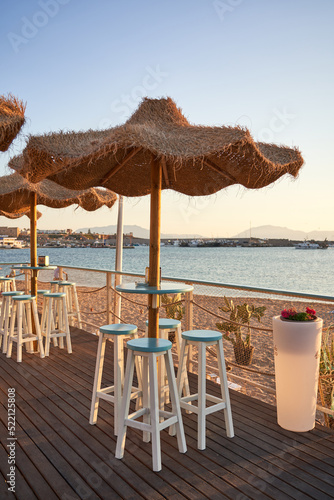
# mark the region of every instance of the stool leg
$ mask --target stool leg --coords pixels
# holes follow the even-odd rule
[[[124,388],[121,406],[120,422],[119,425],[115,456],[118,460],[124,457],[124,451],[126,436],[127,426],[125,420],[127,419],[129,412],[131,389],[133,381],[134,367],[134,355],[133,351],[129,350],[127,358],[126,371],[124,384]]]
[[[17,304],[14,302],[12,306],[11,317],[10,325],[10,329],[8,343],[6,356],[7,358],[11,358],[14,333],[15,321],[17,313]]]
[[[206,346],[204,342],[199,342],[198,351],[198,449],[204,450],[206,446],[206,414],[205,410],[206,406]]]
[[[102,332],[99,335],[98,347],[97,351],[95,372],[92,396],[90,416],[89,423],[92,425],[96,424],[97,420],[98,411],[99,403],[99,399],[96,395],[99,390],[100,392],[102,377],[103,369],[105,353],[106,343],[106,336],[105,338]]]
[[[179,326],[176,329],[176,339],[177,351],[178,359],[180,362],[180,347],[182,343],[181,330],[181,325],[177,325]],[[186,370],[185,373],[184,382],[182,386],[183,388],[183,396],[189,396],[190,394],[189,384],[187,372]],[[188,410],[187,413],[189,413]]]
[[[150,396],[150,410],[151,424],[152,446],[152,453],[153,471],[157,472],[161,470],[161,445],[160,441],[159,420],[159,402],[158,395],[157,372],[157,357],[156,353],[151,353],[149,356],[149,374]]]
[[[181,347],[177,377],[177,383],[176,381],[178,398],[181,399],[182,389],[184,385],[184,381],[187,376],[187,359],[189,348],[188,342],[184,338],[181,343]],[[174,436],[175,434],[175,424],[169,428],[169,435]]]
[[[148,356],[142,356],[142,380],[143,402],[143,408],[149,408],[150,386],[149,382],[148,363]],[[151,438],[150,432],[144,430],[143,435],[143,442],[149,442]],[[151,421],[149,411],[143,415],[143,422],[149,425]]]
[[[59,331],[63,330],[64,326],[63,317],[63,310],[61,302],[62,302],[62,298],[61,300],[55,300],[56,318],[56,328]],[[61,335],[61,337],[59,337],[59,346],[62,350],[64,347],[64,339]],[[65,305],[66,303],[66,297],[65,299]]]
[[[50,343],[51,337],[50,337],[52,329],[53,311],[52,307],[53,299],[49,297],[48,302],[48,307],[47,322],[45,340],[45,356],[49,356]]]
[[[226,407],[224,410],[224,414],[226,429],[227,436],[231,438],[234,437],[234,429],[232,415],[229,393],[228,385],[227,380],[226,369],[224,357],[223,344],[222,340],[219,340],[217,347],[217,359],[218,363],[219,373],[221,384],[221,389],[222,399],[225,401]]]
[[[4,352],[4,347],[5,339],[4,335],[5,335],[4,325],[5,319],[5,306],[6,300],[4,297],[1,304],[1,309],[0,324],[0,328],[2,331],[2,335],[0,338],[0,348],[2,343],[3,349],[2,347],[2,352]],[[3,338],[3,344],[2,341],[2,336]]]
[[[81,330],[82,326],[81,317],[79,303],[77,294],[76,285],[73,285],[74,304],[75,306],[76,315],[77,315],[78,326]]]
[[[32,312],[35,325],[35,329],[38,341],[39,348],[40,352],[40,357],[43,358],[45,357],[42,337],[39,324],[39,320],[37,310],[37,306],[36,301],[32,301]]]
[[[158,384],[159,404],[159,408],[160,410],[164,410],[164,404],[169,402],[168,399],[168,394],[166,398],[165,388],[166,384],[165,379],[165,365],[163,356],[158,357],[158,380]],[[168,331],[166,330],[159,330],[159,337],[165,339],[168,337]]]
[[[23,321],[23,332],[25,332],[29,334],[33,334],[32,319],[32,315],[31,304],[32,303],[28,302],[23,305],[22,309]],[[34,353],[34,348],[33,341],[32,341],[25,343],[26,351],[30,353]]]
[[[72,353],[71,339],[69,325],[68,320],[68,316],[66,306],[66,301],[65,297],[61,300],[63,300],[63,307],[62,311],[64,324],[66,335],[66,339],[67,349],[68,353]]]
[[[122,387],[124,382],[123,357],[123,337],[119,338],[119,335],[114,335],[114,435],[118,436],[119,419],[121,407]]]
[[[23,309],[23,303],[19,302],[17,310],[17,362],[22,362],[22,329]]]
[[[5,301],[5,308],[4,315],[5,313],[4,320],[3,329],[4,333],[3,337],[3,345],[2,352],[5,353],[7,352],[7,348],[9,333],[9,327],[10,311],[10,307],[11,307],[9,298],[8,297]]]
[[[168,381],[169,386],[170,390],[170,396],[172,404],[172,413],[177,415],[178,421],[175,425],[176,427],[177,438],[178,446],[180,453],[186,453],[187,449],[184,431],[182,418],[180,404],[178,396],[176,383],[173,364],[172,355],[170,349],[164,354]]]

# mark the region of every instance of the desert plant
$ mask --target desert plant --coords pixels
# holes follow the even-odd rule
[[[185,310],[184,306],[180,303],[181,299],[181,294],[172,295],[172,296],[165,294],[161,296],[162,307],[165,307],[167,317],[181,321],[182,318],[184,314]]]
[[[249,365],[252,359],[254,348],[251,344],[251,328],[250,321],[253,317],[260,323],[266,309],[264,306],[257,307],[245,303],[241,305],[235,305],[233,301],[229,301],[224,295],[225,306],[219,307],[220,310],[225,313],[230,313],[230,322],[216,323],[217,328],[223,332],[223,338],[232,343],[234,351],[236,362],[242,365]]]
[[[320,360],[319,375],[321,387],[321,393],[322,405],[327,407],[332,410],[334,410],[334,337],[331,329],[327,329],[323,339],[320,356]],[[328,426],[334,428],[334,419],[332,416],[326,415],[325,419]]]

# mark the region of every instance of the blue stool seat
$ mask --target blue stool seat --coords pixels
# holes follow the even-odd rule
[[[22,301],[33,300],[35,297],[31,295],[27,295],[23,294],[25,295],[15,295],[11,298],[13,298],[13,300]]]
[[[13,296],[20,295],[20,296],[24,294],[24,292],[22,291],[11,291],[7,292],[4,292],[0,295],[3,296]]]
[[[58,292],[52,293],[49,292],[49,293],[43,295],[47,295],[47,297],[54,298],[61,298],[67,296],[65,295],[67,294]]]
[[[51,290],[37,290],[37,294],[39,295],[43,295],[51,292],[49,291]]]
[[[159,321],[159,330],[170,329],[176,329],[181,323],[180,321],[175,319],[169,318],[160,318]],[[148,326],[148,320],[146,320],[146,326]]]
[[[0,277],[0,281],[11,281],[15,278]]]
[[[146,338],[141,338],[139,339],[134,339],[127,342],[127,347],[133,351],[146,352],[159,352],[166,351],[172,348],[172,343],[168,340],[164,339]]]
[[[57,284],[62,283],[62,280],[54,280],[47,282],[52,285],[53,284]]]
[[[105,325],[99,328],[100,332],[104,334],[117,335],[129,335],[133,334],[137,332],[137,326],[132,324],[111,324],[109,325]]]
[[[61,286],[72,286],[76,284],[75,282],[62,281],[58,281],[58,285]]]
[[[220,332],[209,330],[191,330],[193,331],[189,331],[182,333],[182,338],[190,341],[209,342],[213,342],[222,339],[222,335]]]

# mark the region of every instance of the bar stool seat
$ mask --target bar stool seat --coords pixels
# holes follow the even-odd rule
[[[31,352],[32,350],[32,341],[37,340],[39,345],[40,357],[44,359],[44,354],[43,343],[40,328],[36,302],[36,297],[29,295],[15,295],[11,297],[13,302],[7,350],[7,357],[10,358],[12,353],[12,348],[13,342],[17,342],[17,362],[22,362],[22,345],[27,342],[31,344]],[[34,322],[35,333],[34,334],[32,323],[32,318]],[[15,321],[17,321],[17,328],[15,332]]]
[[[210,330],[193,330],[182,333],[182,341],[180,359],[177,378],[177,384],[181,408],[185,409],[198,415],[198,449],[203,450],[206,448],[206,417],[207,415],[220,410],[224,410],[225,423],[227,436],[233,438],[234,433],[232,417],[224,356],[222,338],[222,333]],[[221,399],[206,393],[206,347],[214,345],[217,347],[217,357],[221,389]],[[186,362],[190,345],[195,345],[198,349],[198,393],[187,396],[181,397],[181,393],[186,373]],[[206,405],[207,400],[213,405],[209,406]],[[191,404],[197,400],[198,405]]]
[[[119,419],[122,391],[124,383],[124,368],[123,364],[124,352],[123,342],[125,337],[133,336],[137,337],[137,326],[130,324],[111,324],[100,327],[100,332],[97,352],[95,373],[93,387],[90,416],[89,423],[92,425],[96,424],[97,420],[99,404],[99,400],[103,399],[114,404],[114,435],[118,434]],[[106,340],[113,340],[114,344],[114,376],[113,385],[101,388],[106,345]],[[142,396],[140,372],[139,364],[137,364],[138,382],[138,387],[131,387],[130,399],[137,399],[137,403]]]
[[[10,320],[12,309],[12,302],[11,298],[16,295],[22,295],[25,293],[22,291],[9,291],[2,293],[2,300],[0,318],[0,348],[2,346],[2,353],[6,353],[9,333],[9,328]]]
[[[49,291],[43,294],[43,306],[41,324],[41,332],[44,337],[45,335],[45,355],[48,356],[50,348],[50,341],[53,340],[54,346],[57,346],[57,340],[59,337],[59,347],[64,349],[64,336],[66,339],[67,350],[69,354],[72,353],[71,339],[70,334],[68,319],[66,299],[66,294],[58,292],[53,293]]]
[[[123,458],[126,437],[127,427],[132,427],[143,431],[143,441],[148,442],[152,436],[152,451],[153,471],[161,471],[161,457],[160,432],[167,427],[175,426],[179,451],[184,454],[187,450],[180,407],[177,395],[176,384],[171,353],[172,343],[167,339],[141,338],[127,341],[128,354],[121,411],[120,423],[115,456],[119,459]],[[172,412],[159,410],[157,369],[157,360],[158,356],[164,356],[172,404]],[[131,392],[131,388],[134,371],[135,360],[138,356],[142,357],[142,373],[143,407],[130,415],[129,410]],[[137,419],[143,417],[143,421],[139,423]],[[160,418],[164,419],[161,423]]]

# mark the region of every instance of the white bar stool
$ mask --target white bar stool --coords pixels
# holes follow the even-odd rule
[[[225,423],[227,436],[231,438],[234,436],[234,432],[230,402],[223,348],[222,337],[222,333],[210,330],[194,330],[182,333],[182,341],[180,359],[177,378],[177,384],[181,408],[185,409],[198,415],[198,449],[203,450],[206,448],[206,416],[212,413],[220,410],[224,410]],[[217,349],[217,357],[221,389],[221,399],[206,393],[206,347],[216,345]],[[189,396],[181,397],[181,392],[186,374],[186,362],[190,345],[195,345],[198,349],[198,393]],[[214,404],[207,407],[206,402],[207,400]],[[190,403],[196,400],[199,402],[197,406]]]
[[[58,281],[58,292],[66,292],[66,297],[68,313],[69,323],[72,327],[74,324],[74,320],[76,320],[80,329],[82,328],[79,304],[76,287],[76,283],[72,282],[64,281]]]
[[[16,285],[15,278],[9,278],[2,276],[0,278],[0,291],[3,292],[16,291]]]
[[[115,455],[117,459],[123,459],[127,427],[132,427],[143,431],[143,438],[145,442],[149,442],[151,433],[152,439],[152,451],[153,471],[161,471],[161,456],[160,431],[175,424],[179,451],[184,454],[187,450],[180,407],[177,391],[171,352],[172,343],[167,339],[140,338],[127,342],[128,354],[121,411],[121,417]],[[157,369],[157,360],[158,356],[164,356],[172,404],[172,412],[159,410]],[[135,360],[137,356],[142,357],[142,377],[143,399],[143,408],[129,415],[129,409]],[[143,416],[143,422],[136,421]],[[160,422],[160,416],[166,420]]]
[[[109,324],[101,327],[99,337],[92,397],[89,423],[92,425],[96,424],[97,420],[99,404],[99,399],[103,399],[114,404],[114,435],[118,435],[119,418],[120,412],[122,391],[124,383],[124,348],[123,344],[124,338],[131,336],[137,337],[137,326],[130,324]],[[101,385],[105,355],[106,343],[108,339],[114,341],[114,385],[105,387],[101,389]],[[133,399],[137,398],[137,402],[142,396],[140,372],[138,375],[138,387],[131,387],[131,391],[130,398]],[[135,366],[139,371],[139,364]]]
[[[180,348],[182,339],[181,336],[181,321],[171,318],[159,318],[159,338],[162,338],[168,340],[168,332],[174,332],[175,334],[176,344],[178,360],[180,359]],[[158,376],[159,398],[159,407],[161,410],[164,409],[164,403],[169,403],[169,387],[167,381],[167,375],[164,362],[162,358],[158,364]],[[183,388],[183,392],[184,396],[191,394],[189,388],[188,376],[186,375]],[[148,332],[148,320],[146,320],[146,332],[145,334],[147,338]]]
[[[70,334],[67,312],[66,297],[66,293],[43,293],[43,306],[41,328],[42,335],[45,336],[45,355],[49,356],[50,343],[51,339],[59,339],[59,347],[64,348],[64,338],[65,336],[68,353],[72,353],[71,339]]]
[[[7,350],[7,357],[10,358],[12,353],[12,346],[13,342],[17,342],[17,362],[22,362],[22,345],[27,342],[38,341],[39,349],[41,358],[44,358],[44,354],[43,343],[40,328],[36,302],[36,297],[29,295],[16,295],[11,297],[13,302],[11,315],[10,328]],[[32,321],[33,317],[36,334],[33,332]],[[17,319],[17,328],[15,333],[15,322]]]
[[[10,320],[12,308],[12,297],[16,295],[22,295],[25,293],[22,291],[10,291],[2,293],[2,299],[0,319],[0,348],[2,346],[2,353],[7,353],[7,345],[8,341]]]

